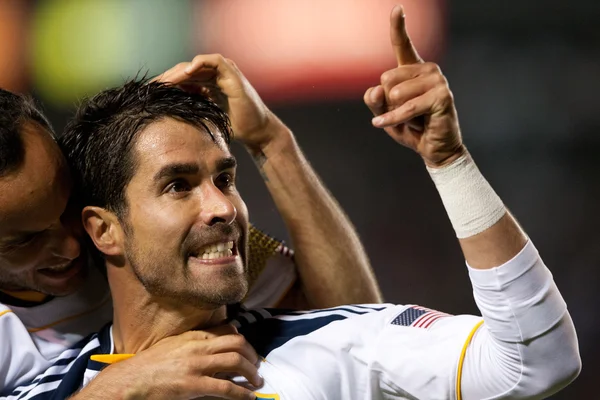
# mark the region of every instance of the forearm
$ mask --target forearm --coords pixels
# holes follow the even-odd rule
[[[484,319],[484,324],[469,347],[465,363],[463,395],[465,399],[538,398],[551,394],[568,384],[579,372],[580,362],[575,331],[564,301],[553,280],[537,251],[489,184],[480,173],[469,155],[465,153],[450,164],[438,169],[428,168],[439,192],[468,264],[475,299]]]
[[[367,256],[360,240],[353,226],[334,198],[324,186],[302,153],[290,130],[275,117],[269,129],[278,130],[275,140],[260,151],[250,151],[261,173],[277,207],[290,233],[295,253],[295,258],[304,291],[311,306],[320,308],[352,303],[373,303],[382,301],[379,290]]]
[[[528,239],[515,220],[506,209],[501,200],[480,172],[468,152],[464,150],[462,156],[458,158],[452,163],[440,168],[428,168],[458,237],[465,258],[470,266],[477,269],[489,269],[503,264],[519,253]]]

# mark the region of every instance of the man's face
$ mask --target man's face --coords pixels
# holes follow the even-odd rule
[[[123,219],[125,256],[139,280],[150,294],[211,308],[240,301],[247,291],[245,260],[248,223],[247,209],[235,186],[235,161],[219,132],[213,131],[217,139],[216,144],[207,133],[189,124],[169,118],[165,118],[146,127],[139,135],[133,150],[136,167],[134,175],[126,188],[127,212]]]
[[[23,164],[18,170],[0,178],[0,289],[9,290],[33,290],[52,295],[62,296],[71,293],[81,285],[84,275],[84,266],[80,256],[80,220],[67,207],[71,182],[64,159],[57,145],[43,128],[35,123],[25,123],[22,134],[25,147],[25,159]]]

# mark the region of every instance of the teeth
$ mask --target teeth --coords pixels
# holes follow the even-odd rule
[[[222,251],[213,252],[209,253],[204,253],[201,258],[201,259],[206,260],[217,259],[227,257],[229,257],[233,255],[232,251],[230,249],[226,249]]]
[[[233,240],[228,242],[220,243],[212,245],[207,246],[199,252],[197,257],[203,259],[213,259],[225,257],[232,256],[233,254],[232,250],[234,246]]]
[[[71,264],[66,264],[64,265],[56,266],[44,268],[45,269],[57,272],[60,272],[65,271],[70,268]]]

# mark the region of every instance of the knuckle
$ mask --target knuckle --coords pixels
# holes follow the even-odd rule
[[[383,86],[386,86],[391,84],[394,80],[395,74],[394,70],[390,70],[385,72],[381,75],[381,82]]]
[[[230,395],[232,394],[234,390],[233,383],[223,380],[217,380],[214,384],[214,388],[215,392],[220,394],[223,395]]]
[[[243,336],[236,333],[228,333],[217,338],[217,340],[221,341],[222,345],[229,349],[232,349],[232,351],[236,351],[242,348],[246,341]]]
[[[396,102],[402,100],[403,96],[403,92],[401,88],[397,86],[396,86],[389,91],[389,95],[388,95],[390,99],[391,100]]]
[[[441,74],[436,74],[434,75],[435,79],[434,81],[436,85],[440,85],[445,86],[447,85],[447,81],[443,74],[439,73]]]
[[[186,341],[188,341],[201,340],[206,339],[206,334],[202,331],[188,331],[181,335],[181,338]]]
[[[401,111],[400,109],[399,111],[403,113],[409,113],[415,110],[416,109],[416,105],[414,101],[407,101],[402,107]]]
[[[453,95],[449,88],[446,86],[444,86],[439,89],[439,96],[443,99],[451,100],[453,99]]]
[[[233,365],[238,365],[242,363],[244,359],[244,358],[241,354],[237,353],[234,352],[227,355],[227,360],[228,364]]]
[[[186,351],[191,355],[196,357],[199,356],[205,355],[208,353],[206,344],[202,342],[197,341],[195,342],[188,342],[188,344],[186,347]]]
[[[232,346],[236,348],[241,348],[245,346],[247,342],[244,336],[240,334],[236,333],[237,334],[230,334],[231,338],[230,338]]]
[[[186,62],[181,62],[177,64],[176,65],[174,69],[178,70],[187,67],[188,63]]]
[[[441,70],[439,66],[435,63],[431,62],[425,62],[423,65],[423,69],[426,73],[433,74],[441,74]]]
[[[450,90],[447,86],[443,86],[445,87],[440,87],[440,88],[437,92],[437,97],[440,104],[447,105],[452,103],[454,99],[453,96],[452,92]]]

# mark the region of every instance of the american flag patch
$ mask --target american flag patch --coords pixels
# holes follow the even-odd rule
[[[409,326],[428,329],[435,321],[441,318],[446,317],[451,315],[445,313],[419,306],[411,306],[395,317],[391,324],[403,326]]]

